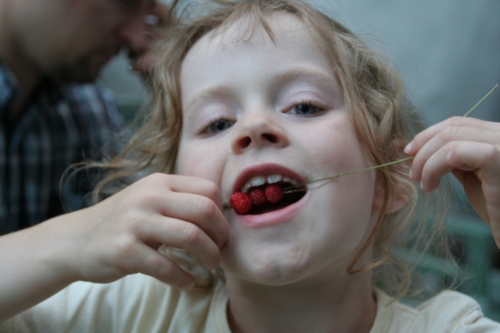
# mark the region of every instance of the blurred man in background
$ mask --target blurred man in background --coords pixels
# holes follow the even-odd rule
[[[28,227],[65,212],[61,201],[60,184],[61,176],[70,165],[88,159],[99,159],[104,145],[113,146],[116,135],[123,127],[123,121],[110,92],[92,83],[98,77],[103,66],[125,47],[137,70],[145,70],[149,56],[153,28],[150,21],[159,11],[157,3],[153,0],[2,0],[0,4],[0,235]],[[73,179],[63,187],[65,201],[71,209],[81,208],[84,196],[92,189],[92,183],[84,180]]]

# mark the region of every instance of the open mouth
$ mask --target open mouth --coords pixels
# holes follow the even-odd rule
[[[296,187],[292,184],[283,182],[283,183],[276,184],[282,190],[283,196],[279,201],[273,203],[269,201],[257,206],[253,204],[251,209],[247,214],[255,214],[253,215],[261,214],[281,209],[299,201],[306,193],[306,187]],[[265,187],[263,185],[260,189],[265,191]]]
[[[229,202],[224,205],[227,208],[232,207],[237,214],[244,215],[250,214],[255,215],[278,210],[288,206],[300,200],[305,194],[307,189],[297,181],[288,177],[277,174],[266,176],[256,176],[251,178],[242,186],[241,190],[232,194]]]

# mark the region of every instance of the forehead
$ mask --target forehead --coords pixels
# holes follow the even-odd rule
[[[248,80],[258,74],[263,68],[270,69],[268,76],[276,72],[289,70],[293,67],[313,67],[333,76],[333,70],[305,24],[297,17],[291,14],[280,12],[269,14],[266,18],[274,36],[274,41],[258,21],[254,20],[249,16],[245,16],[227,26],[209,33],[196,42],[186,55],[181,68],[181,88],[184,98],[189,96],[184,91],[202,90],[207,85],[211,86],[216,85],[219,79],[226,84],[234,83],[234,85],[242,84],[240,79]]]
[[[305,25],[299,18],[294,15],[282,12],[274,12],[266,15],[265,19],[271,31],[266,31],[261,22],[255,17],[248,14],[241,17],[230,24],[226,23],[205,35],[191,48],[190,53],[195,53],[198,49],[203,48],[211,54],[217,54],[226,51],[230,48],[235,46],[239,48],[245,45],[259,44],[261,43],[270,46],[275,46],[278,39],[282,45],[291,37],[299,37],[308,33]],[[275,36],[276,40],[272,40],[271,35]]]

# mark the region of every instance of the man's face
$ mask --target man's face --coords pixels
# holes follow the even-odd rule
[[[129,52],[142,53],[148,50],[151,36],[148,32],[150,28],[146,22],[146,17],[154,12],[155,0],[75,0],[70,2],[66,1],[67,12],[61,20],[54,23],[60,28],[52,30],[54,38],[51,40],[49,35],[45,40],[52,43],[44,45],[37,44],[38,65],[46,75],[59,82],[91,82],[97,78],[103,66],[123,48],[127,48]]]

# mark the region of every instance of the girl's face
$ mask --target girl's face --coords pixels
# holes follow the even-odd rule
[[[251,33],[248,28],[249,20],[239,20],[223,33],[206,35],[194,45],[185,58],[181,71],[183,123],[177,168],[178,173],[206,178],[220,186],[223,201],[227,201],[233,192],[241,190],[249,181],[277,175],[290,178],[299,183],[365,167],[371,165],[356,135],[344,105],[343,96],[337,80],[329,63],[299,19],[288,14],[274,13],[267,19],[276,36],[275,44],[260,26]],[[379,213],[373,207],[375,187],[375,172],[365,172],[339,178],[329,182],[309,185],[306,194],[298,201],[249,215],[239,215],[232,209],[225,209],[224,213],[230,225],[230,236],[222,251],[222,266],[228,279],[234,278],[270,285],[278,285],[301,281],[319,282],[323,279],[345,278],[347,267],[372,230]]]

